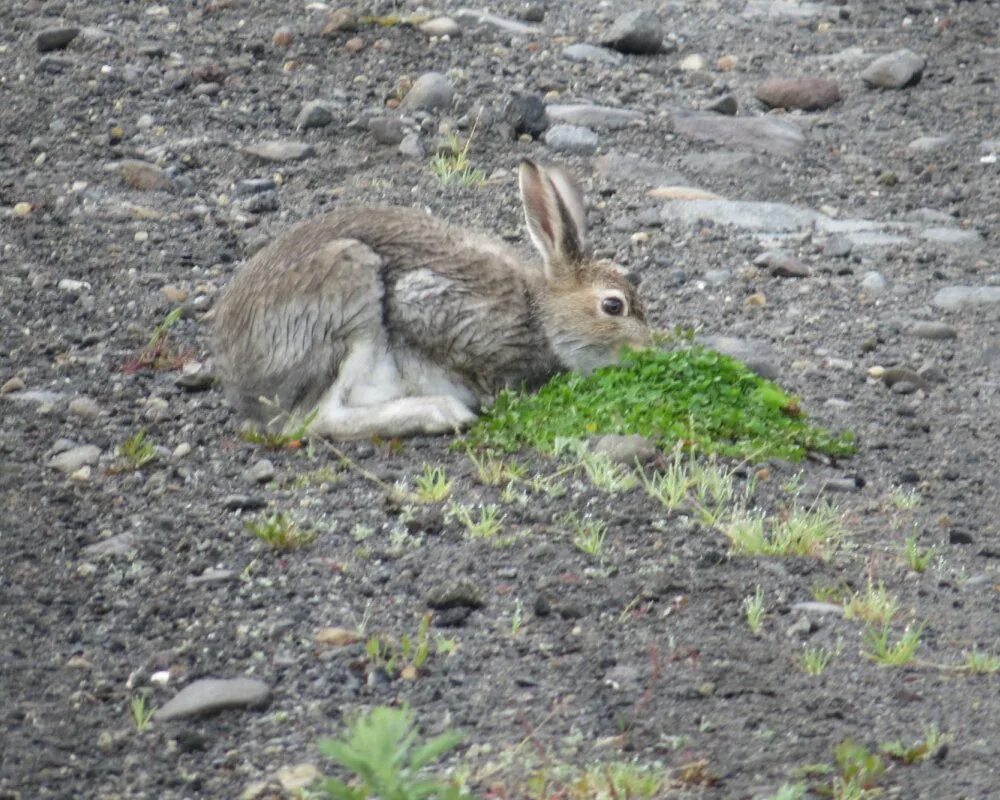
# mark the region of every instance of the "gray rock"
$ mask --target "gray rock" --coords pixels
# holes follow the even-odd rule
[[[546,145],[551,149],[557,152],[586,156],[595,153],[599,142],[597,134],[588,128],[574,125],[561,124],[552,127],[547,130],[543,138]]]
[[[461,23],[467,25],[484,25],[516,36],[534,36],[541,33],[541,29],[534,25],[527,24],[495,15],[489,12],[466,8],[462,8],[457,11],[454,16]]]
[[[541,95],[536,93],[517,93],[511,97],[504,111],[504,119],[510,126],[515,135],[527,134],[536,139],[545,131],[549,124],[544,101]]]
[[[223,508],[227,510],[258,510],[266,507],[267,503],[265,499],[257,495],[233,494],[223,498],[222,503]]]
[[[254,214],[270,213],[278,210],[279,206],[278,195],[276,191],[265,191],[246,196],[238,202],[238,207],[244,211]],[[210,374],[202,376],[193,374],[182,376],[176,380],[176,384],[185,388],[196,390],[207,388],[214,379]]]
[[[564,123],[592,128],[615,130],[635,125],[644,119],[644,115],[639,112],[631,110],[590,104],[580,104],[576,105],[547,105],[547,114],[550,121],[558,123]]]
[[[797,109],[808,111],[823,110],[833,105],[841,99],[838,84],[832,80],[812,77],[798,78],[784,78],[774,77],[766,80],[757,88],[756,98],[770,108]]]
[[[729,282],[732,278],[732,271],[724,269],[712,269],[704,272],[702,277],[707,284],[713,287],[719,287]]]
[[[239,574],[234,570],[215,568],[205,568],[201,575],[189,577],[186,581],[187,586],[210,585],[239,581]]]
[[[68,405],[68,413],[73,416],[88,420],[96,419],[100,415],[101,411],[100,407],[93,399],[86,397],[77,397],[70,401]]]
[[[258,179],[245,179],[237,181],[233,188],[233,197],[244,197],[259,193],[277,190],[277,184],[272,178],[260,178]]]
[[[39,59],[38,63],[36,68],[38,72],[45,74],[60,74],[76,65],[76,60],[67,56],[48,54]]]
[[[312,156],[316,153],[312,145],[306,143],[286,140],[275,140],[246,146],[241,150],[245,155],[270,162],[300,161]]]
[[[413,132],[405,135],[397,148],[398,152],[405,157],[418,160],[424,158],[425,154],[425,149],[419,133]]]
[[[743,339],[722,335],[712,335],[698,338],[699,343],[704,346],[742,362],[753,372],[769,380],[778,380],[780,372],[776,364],[776,357],[767,344],[757,340]]]
[[[637,434],[632,435],[606,435],[599,438],[594,442],[592,448],[594,453],[604,456],[615,463],[627,466],[634,466],[637,462],[644,465],[657,457],[658,451],[654,443],[650,439]]]
[[[972,307],[994,305],[1000,304],[1000,286],[969,286],[952,286],[943,288],[937,292],[932,301],[934,305],[947,311],[955,311]]]
[[[563,49],[562,54],[568,60],[580,63],[598,63],[610,65],[618,65],[624,60],[624,56],[620,53],[593,45],[578,42]]]
[[[853,249],[853,245],[851,241],[847,236],[840,234],[834,234],[827,239],[823,247],[823,254],[828,257],[835,258],[843,258],[849,255]]]
[[[791,606],[791,610],[810,613],[827,614],[838,616],[844,616],[844,606],[831,603],[816,601],[804,601],[796,603]]]
[[[405,133],[405,129],[401,119],[394,116],[385,116],[381,117],[375,117],[368,122],[368,128],[376,142],[383,145],[396,146],[403,140]]]
[[[906,147],[906,152],[911,155],[918,154],[931,153],[942,149],[952,143],[953,137],[948,134],[943,136],[928,136],[920,137],[910,142]]]
[[[269,703],[271,696],[271,688],[260,680],[245,678],[235,679],[199,679],[188,685],[156,712],[156,720],[163,721],[208,714],[231,708],[261,708]]]
[[[439,16],[426,21],[418,27],[424,33],[430,36],[444,36],[455,37],[461,35],[462,29],[460,25],[454,20],[449,17],[443,16]]]
[[[758,232],[779,233],[811,228],[819,216],[817,212],[781,203],[719,200],[676,200],[664,204],[660,214],[664,221],[678,220],[689,223],[695,223],[702,220],[709,220],[721,225],[728,225]]]
[[[919,82],[926,64],[926,58],[907,49],[903,49],[881,57],[872,62],[861,74],[862,80],[871,87],[887,89],[899,89],[914,85]]]
[[[916,321],[909,330],[910,334],[919,338],[934,340],[944,340],[957,338],[957,330],[952,326],[942,322],[930,321]]]
[[[419,110],[426,111],[446,111],[451,108],[454,97],[454,90],[450,82],[445,75],[437,72],[427,72],[418,78],[404,98],[401,104],[402,108],[413,111]]]
[[[796,278],[808,277],[810,273],[808,267],[792,254],[784,251],[767,251],[753,260],[756,266],[767,268],[774,277]]]
[[[687,185],[688,182],[684,176],[663,164],[636,155],[611,152],[596,158],[593,163],[595,172],[610,183],[619,184],[630,184],[639,189],[662,185]]]
[[[947,246],[972,247],[979,247],[984,243],[977,230],[951,227],[931,227],[920,232],[919,236],[926,241]]]
[[[651,11],[637,10],[619,16],[601,40],[603,44],[621,52],[632,54],[653,54],[660,51],[663,40],[663,32],[659,19]]]
[[[143,191],[152,191],[169,189],[171,185],[171,178],[166,172],[155,165],[144,161],[129,159],[121,161],[119,167],[123,181],[132,188]]]
[[[697,141],[711,141],[719,144],[757,152],[786,156],[794,155],[802,150],[806,142],[805,135],[799,127],[790,121],[773,116],[759,117],[728,117],[714,113],[685,111],[675,114],[673,121],[674,129],[678,134]]]
[[[93,445],[80,445],[64,451],[53,457],[48,462],[49,466],[66,474],[72,474],[82,467],[96,464],[101,454],[101,449]]]
[[[744,19],[756,19],[762,17],[777,20],[785,19],[804,20],[819,16],[827,7],[826,5],[802,0],[748,0],[741,14]]]
[[[82,555],[89,558],[124,556],[135,551],[138,543],[137,537],[131,533],[121,533],[94,543],[83,548]]]
[[[49,52],[66,48],[80,32],[79,27],[54,27],[45,29],[38,34],[36,38],[36,47],[39,52]]]
[[[738,100],[731,94],[725,94],[716,100],[708,104],[705,108],[709,111],[727,116],[735,116],[738,111]]]
[[[424,599],[428,607],[437,610],[445,610],[458,607],[479,608],[484,605],[483,594],[480,587],[468,580],[460,580],[436,586],[429,591]]]
[[[245,470],[243,474],[245,479],[250,482],[257,484],[270,482],[276,475],[274,465],[267,459],[261,459]]]
[[[864,294],[870,297],[876,297],[882,295],[887,288],[887,283],[884,277],[878,271],[867,271],[863,277],[860,286]]]
[[[296,130],[324,127],[332,123],[334,119],[334,104],[321,100],[313,100],[304,104],[294,122]]]

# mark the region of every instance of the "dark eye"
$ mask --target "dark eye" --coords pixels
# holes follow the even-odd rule
[[[621,316],[625,310],[625,304],[623,300],[617,297],[606,297],[601,302],[601,310],[606,314],[610,316]]]

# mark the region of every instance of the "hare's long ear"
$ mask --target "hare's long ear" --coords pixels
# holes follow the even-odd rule
[[[520,163],[519,176],[519,187],[528,230],[532,240],[544,259],[547,275],[551,280],[563,269],[579,263],[584,255],[584,228],[585,214],[582,198],[575,184],[567,174],[560,170],[545,171],[527,158]]]

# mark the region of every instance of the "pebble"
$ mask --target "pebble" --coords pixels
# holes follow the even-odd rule
[[[172,458],[175,460],[179,460],[185,457],[191,453],[193,449],[192,445],[186,442],[182,442],[176,446],[172,454]]]
[[[526,134],[536,139],[545,131],[549,124],[546,107],[542,95],[535,93],[516,93],[509,100],[503,114],[503,118],[510,126],[515,136]]]
[[[912,155],[917,154],[931,153],[942,149],[950,145],[953,141],[953,136],[928,136],[920,137],[910,142],[905,148],[907,153]]]
[[[846,236],[838,234],[834,234],[827,239],[823,247],[823,254],[828,257],[835,258],[843,258],[849,255],[853,249],[853,244],[850,239]]]
[[[267,459],[261,459],[244,471],[244,477],[248,482],[256,484],[268,483],[274,479],[276,473],[275,468],[271,461]]]
[[[169,189],[171,185],[171,178],[166,172],[155,165],[147,162],[131,159],[121,161],[119,167],[123,181],[132,188],[143,191],[152,191]]]
[[[124,556],[135,551],[138,545],[138,540],[135,534],[126,532],[108,537],[82,548],[82,555],[88,558],[94,558]]]
[[[376,142],[383,145],[396,146],[400,144],[406,132],[401,120],[395,116],[373,117],[368,123],[368,128]]]
[[[66,48],[77,36],[80,32],[80,29],[76,27],[55,27],[42,30],[36,37],[36,46],[38,51],[43,53]]]
[[[553,151],[585,156],[591,155],[596,152],[599,140],[597,134],[589,128],[565,124],[559,124],[548,129],[544,135],[544,142]]]
[[[972,307],[996,305],[1000,303],[1000,286],[966,286],[951,286],[940,289],[935,295],[932,304],[947,311],[955,311]]]
[[[422,32],[430,36],[448,36],[453,38],[462,34],[462,27],[454,20],[446,16],[440,16],[428,20],[420,25],[419,28]]]
[[[615,130],[631,126],[643,120],[645,116],[639,112],[631,110],[590,104],[558,105],[547,105],[547,115],[550,122],[582,126],[592,128]]]
[[[619,16],[602,39],[602,44],[623,53],[632,54],[653,54],[660,51],[663,43],[663,32],[659,19],[651,11],[637,10]]]
[[[436,72],[429,72],[420,76],[413,84],[401,103],[401,107],[413,111],[417,110],[430,111],[445,111],[450,110],[454,97],[454,91],[450,81],[443,74]]]
[[[592,448],[594,453],[605,456],[614,463],[631,467],[635,465],[637,461],[641,464],[648,463],[656,458],[659,452],[652,440],[637,434],[631,435],[606,435],[599,438],[594,442]]]
[[[823,110],[833,105],[841,99],[839,88],[836,82],[828,79],[810,77],[800,78],[788,78],[772,77],[763,82],[757,89],[756,98],[770,108],[797,109],[808,111]]]
[[[267,503],[265,499],[257,495],[231,494],[223,498],[222,503],[222,507],[226,510],[232,511],[237,510],[258,510],[266,507]]]
[[[304,104],[294,122],[296,130],[324,127],[332,123],[334,119],[334,104],[321,100],[313,100]]]
[[[586,43],[578,43],[565,47],[562,52],[563,57],[571,61],[581,63],[599,63],[609,65],[618,65],[624,60],[624,56],[620,53]]]
[[[697,54],[691,54],[682,59],[678,64],[679,69],[686,72],[695,72],[705,70],[709,64],[703,55]]]
[[[837,616],[843,616],[844,612],[844,607],[840,605],[818,601],[804,601],[793,604],[791,608],[792,611],[810,612],[815,613],[836,615]]]
[[[286,140],[277,140],[258,143],[244,147],[242,151],[245,155],[270,162],[299,161],[315,155],[315,150],[312,145],[301,142]]]
[[[942,322],[928,321],[919,321],[914,323],[910,329],[910,334],[919,338],[934,340],[944,340],[957,338],[957,330],[952,326]]]
[[[239,580],[239,574],[234,570],[219,568],[206,568],[201,575],[189,577],[186,581],[187,586],[209,585],[213,585],[232,582]]]
[[[721,225],[728,225],[753,231],[772,233],[784,233],[812,228],[817,218],[816,212],[781,203],[721,200],[680,200],[664,204],[660,215],[665,222],[678,220],[691,224],[696,224],[703,220],[709,220]]]
[[[454,582],[447,583],[434,587],[428,591],[425,597],[425,602],[429,608],[436,610],[445,610],[458,607],[471,608],[481,608],[484,604],[482,590],[475,584],[467,580],[459,580]]]
[[[243,179],[236,182],[233,188],[233,197],[244,197],[259,193],[278,190],[277,184],[273,178],[258,178],[256,179]],[[175,302],[183,302],[187,296],[185,292],[183,297],[171,301]],[[164,287],[165,294],[168,287]]]
[[[336,33],[343,31],[348,32],[353,32],[359,29],[359,21],[355,12],[347,8],[339,8],[331,11],[325,21],[320,33],[321,36],[331,36]]]
[[[257,708],[265,706],[270,701],[271,691],[268,685],[259,680],[246,678],[234,679],[203,679],[197,680],[187,686],[157,711],[156,715],[157,721],[167,721],[180,718],[204,715],[226,709],[250,707]]]
[[[78,397],[71,400],[68,405],[68,414],[88,420],[96,419],[100,415],[101,411],[100,407],[93,399],[86,397]]]
[[[681,112],[673,115],[673,127],[676,132],[688,138],[700,141],[710,141],[734,148],[785,156],[795,155],[803,149],[807,140],[801,129],[790,121],[771,116],[757,117],[729,117],[714,113],[698,112]]]
[[[731,94],[726,94],[710,103],[704,108],[708,111],[728,116],[735,116],[738,111],[738,100]]]
[[[14,377],[9,379],[0,386],[0,395],[5,395],[23,391],[26,385],[20,377]]]
[[[405,157],[419,160],[425,158],[425,149],[419,134],[414,131],[405,135],[402,139],[397,148],[398,153]]]
[[[49,466],[69,475],[84,466],[91,466],[96,464],[101,454],[101,449],[94,445],[81,445],[66,450],[51,458],[48,462]]]
[[[802,278],[810,276],[809,268],[792,254],[784,251],[767,251],[755,258],[753,263],[757,266],[767,268],[774,277],[794,278]]]
[[[518,36],[534,36],[540,34],[540,29],[535,26],[498,16],[489,12],[466,8],[462,8],[455,12],[455,16],[458,20],[474,25],[485,25]]]
[[[695,187],[685,186],[663,186],[651,189],[646,193],[648,197],[655,199],[666,200],[720,200],[725,199],[720,196],[709,191]]]
[[[862,72],[861,77],[864,82],[871,87],[887,89],[900,89],[917,84],[920,80],[926,64],[926,58],[907,49],[903,49],[878,58],[873,62]]]
[[[861,280],[860,287],[864,294],[870,297],[877,297],[884,293],[887,288],[887,283],[883,275],[876,271],[867,271]]]

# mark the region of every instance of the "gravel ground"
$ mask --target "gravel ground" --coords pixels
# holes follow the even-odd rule
[[[329,769],[316,745],[367,707],[409,703],[427,734],[460,727],[466,739],[448,761],[478,798],[598,797],[559,790],[559,780],[591,765],[634,760],[668,776],[655,797],[765,798],[801,780],[819,797],[835,778],[801,768],[834,762],[834,747],[849,738],[870,749],[942,735],[919,764],[889,760],[878,786],[891,798],[990,798],[1000,793],[1000,675],[964,670],[969,653],[1000,656],[1000,455],[1000,269],[998,265],[998,2],[727,0],[657,2],[613,27],[635,3],[497,1],[485,17],[453,3],[367,3],[353,16],[296,0],[149,2],[30,0],[0,10],[0,594],[1,798],[291,797],[298,777]],[[820,425],[856,432],[860,450],[851,460],[727,465],[739,486],[756,477],[755,502],[774,520],[825,495],[843,521],[847,541],[826,559],[732,556],[728,537],[690,510],[667,511],[638,487],[613,492],[536,454],[518,454],[526,477],[510,487],[483,485],[471,460],[445,438],[348,444],[349,469],[327,444],[271,452],[247,442],[211,376],[212,305],[243,259],[293,222],[357,201],[414,205],[528,248],[515,190],[519,157],[568,165],[588,192],[594,249],[636,273],[654,326],[687,329],[778,379]],[[864,625],[827,601],[880,584],[899,601],[890,640],[923,625],[915,661],[887,668],[865,655]],[[429,612],[430,657],[417,668],[366,656],[365,639],[415,637]],[[453,482],[448,502],[392,503],[384,486],[414,480],[426,466],[442,467]],[[276,512],[316,535],[307,546],[277,554],[255,539],[245,524]],[[442,182],[431,160],[455,132],[484,180]],[[502,531],[491,539],[470,537],[451,504],[496,507]],[[574,547],[571,519],[607,524],[600,558]],[[138,470],[118,449],[142,430],[155,449]],[[744,602],[760,588],[765,613],[759,633],[749,631]],[[136,696],[162,713],[140,732],[129,709]],[[174,308],[184,309],[155,354],[147,344]],[[819,677],[802,669],[805,652],[831,654]],[[903,558],[906,540],[931,556],[922,572]],[[247,681],[214,685],[179,709],[202,678]],[[549,789],[531,789],[529,775],[548,777]],[[361,632],[354,644],[329,629]]]

